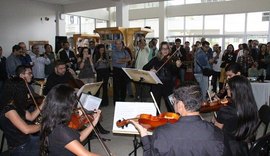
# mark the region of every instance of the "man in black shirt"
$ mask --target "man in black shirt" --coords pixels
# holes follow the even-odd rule
[[[202,119],[199,113],[202,101],[202,97],[199,86],[192,86],[182,87],[174,91],[174,106],[175,112],[181,115],[179,121],[173,124],[168,124],[159,127],[155,129],[152,136],[147,135],[147,130],[137,123],[138,122],[131,121],[139,131],[143,145],[144,152],[144,156],[153,156],[157,155],[164,156],[181,156],[179,155],[188,156],[198,155],[203,156],[217,156],[226,155],[227,149],[224,144],[224,137],[222,132],[212,124]]]
[[[50,90],[56,85],[59,84],[68,84],[73,78],[71,73],[73,72],[75,72],[70,69],[67,70],[70,72],[67,72],[66,66],[65,62],[57,61],[55,65],[55,68],[53,73],[49,75],[46,81],[45,87],[43,93],[45,95],[47,95]]]

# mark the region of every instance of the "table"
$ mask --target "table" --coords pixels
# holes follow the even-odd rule
[[[257,104],[259,110],[260,108],[260,107],[266,103],[269,105],[270,93],[270,83],[268,82],[261,83],[257,82],[252,82],[251,85],[252,89],[255,99],[255,100]]]

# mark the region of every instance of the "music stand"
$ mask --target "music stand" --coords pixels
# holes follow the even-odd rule
[[[93,83],[88,83],[84,85],[78,90],[77,95],[79,98],[81,94],[84,93],[92,95],[95,95],[98,91],[103,83],[103,81],[99,82]]]
[[[127,75],[132,81],[137,82],[139,83],[140,89],[140,100],[142,103],[142,87],[143,83],[146,84],[164,84],[161,81],[153,71],[148,71],[139,69],[129,68],[122,68]],[[134,135],[133,143],[134,149],[130,154],[129,152],[129,156],[133,153],[134,153],[134,156],[137,156],[137,149],[142,146],[142,143],[138,141],[137,136],[138,135]]]

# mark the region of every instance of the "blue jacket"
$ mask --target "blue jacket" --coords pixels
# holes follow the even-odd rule
[[[202,73],[202,70],[199,65],[203,66],[201,67],[204,68],[211,68],[210,64],[209,63],[208,58],[206,54],[203,50],[202,48],[199,48],[195,54],[194,61],[194,73]]]

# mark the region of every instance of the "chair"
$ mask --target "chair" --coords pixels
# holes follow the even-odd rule
[[[252,156],[269,156],[270,152],[270,133],[268,133],[268,134],[256,140],[252,146],[251,147],[249,151],[249,155]]]
[[[270,107],[267,105],[263,105],[259,110],[259,115],[260,121],[258,127],[259,127],[261,123],[264,123],[265,124],[265,128],[263,134],[263,136],[266,134],[270,120]]]

